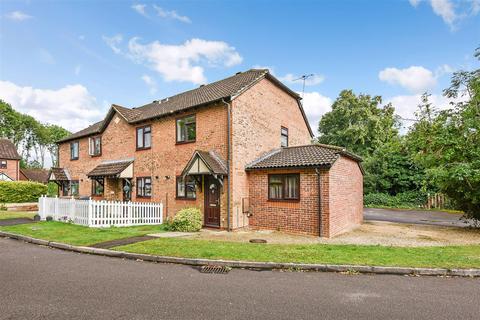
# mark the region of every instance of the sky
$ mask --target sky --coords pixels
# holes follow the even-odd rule
[[[442,90],[448,86],[451,73],[457,70],[478,68],[478,62],[473,57],[474,49],[480,46],[480,0],[340,1],[195,1],[4,1],[0,3],[0,98],[10,103],[16,110],[29,114],[46,123],[58,124],[72,131],[77,131],[103,118],[111,104],[135,107],[253,68],[269,68],[272,73],[289,87],[302,94],[302,81],[297,80],[300,76],[314,74],[306,82],[303,104],[312,128],[316,133],[320,116],[328,111],[341,90],[350,89],[357,93],[383,96],[384,103],[392,102],[398,114],[404,118],[412,118],[422,92],[430,92],[433,103],[442,108],[448,107],[448,100],[442,96]]]

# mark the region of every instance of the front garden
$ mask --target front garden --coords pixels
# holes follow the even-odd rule
[[[228,241],[213,241],[198,239],[172,238],[160,238],[114,248],[116,250],[165,256],[231,260],[309,263],[366,265],[387,266],[422,267],[461,268],[480,268],[480,245],[443,246],[423,247],[405,247],[369,245],[309,244],[258,244]],[[168,230],[167,225],[126,227],[92,228],[54,221],[1,227],[0,230],[47,240],[82,246],[89,246],[102,242],[163,232]]]

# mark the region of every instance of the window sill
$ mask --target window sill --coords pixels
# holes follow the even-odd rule
[[[136,198],[143,199],[150,199],[153,197],[149,196],[138,196],[137,194]]]
[[[190,198],[180,197],[176,197],[175,200],[180,200],[191,201],[195,201],[198,199],[196,198]]]
[[[74,161],[79,160],[79,158],[71,158],[70,161]]]
[[[92,157],[99,157],[102,155],[100,154],[97,154],[93,155],[89,155]]]
[[[267,202],[277,202],[292,203],[296,203],[300,202],[300,199],[268,199]]]
[[[136,148],[136,151],[142,151],[149,150],[152,148],[150,147],[145,147],[143,148]]]
[[[195,140],[191,140],[193,141],[178,141],[177,140],[176,145],[181,145],[185,144],[194,143],[197,141]]]

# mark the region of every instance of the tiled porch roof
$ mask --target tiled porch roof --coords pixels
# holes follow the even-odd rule
[[[50,170],[49,176],[48,179],[50,181],[68,181],[71,179],[67,170],[63,168],[52,167]]]
[[[360,157],[347,151],[343,148],[335,146],[319,144],[314,144],[312,145],[296,146],[276,149],[257,159],[246,166],[246,170],[282,168],[324,167],[329,167],[342,155],[358,162],[363,161]]]
[[[116,177],[120,175],[129,165],[133,163],[133,160],[120,160],[114,161],[104,162],[100,164],[87,174],[88,177]]]
[[[227,162],[219,155],[214,151],[206,151],[196,150],[188,163],[182,173],[182,175],[187,175],[192,167],[196,162],[197,159],[200,159],[205,165],[208,169],[211,174],[224,176],[228,175]]]

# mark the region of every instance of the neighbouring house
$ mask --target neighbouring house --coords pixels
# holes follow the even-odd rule
[[[20,180],[20,162],[21,158],[17,151],[15,145],[8,139],[0,138],[0,181],[15,181]]]
[[[20,171],[20,180],[30,181],[45,184],[49,183],[48,182],[49,174],[49,170],[45,169],[41,169],[33,168],[27,169],[21,168]]]
[[[338,147],[311,144],[313,134],[309,125],[298,94],[288,88],[266,70],[252,69],[213,83],[135,108],[112,105],[104,119],[59,141],[59,167],[52,168],[49,179],[60,185],[60,195],[110,200],[163,202],[166,216],[171,217],[180,209],[186,207],[199,207],[204,214],[203,226],[232,230],[247,227],[277,230],[330,237],[361,223],[363,203],[363,177],[358,157]]]

